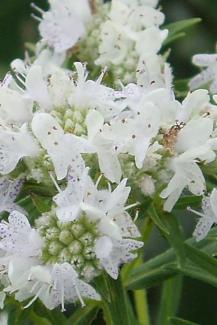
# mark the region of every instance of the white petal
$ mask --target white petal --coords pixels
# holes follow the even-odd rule
[[[6,174],[10,173],[14,169],[21,158],[30,156],[31,157],[37,156],[39,152],[39,147],[34,139],[28,130],[25,124],[18,132],[6,131],[1,130],[0,133],[0,174]]]
[[[209,118],[201,118],[203,117],[189,121],[186,126],[180,131],[177,137],[176,148],[177,152],[183,152],[190,149],[203,145],[209,138],[212,133],[213,129],[213,120]]]
[[[0,117],[4,120],[12,124],[16,124],[21,125],[26,122],[27,122],[31,119],[32,115],[33,104],[31,100],[25,98],[20,94],[14,90],[3,87],[0,87]]]
[[[113,248],[113,244],[111,239],[107,236],[102,236],[104,237],[100,237],[96,242],[95,247],[95,251],[97,258],[101,259],[105,258],[109,258],[109,256]]]
[[[44,79],[43,76],[42,67],[38,65],[33,65],[28,72],[25,83],[28,96],[33,100],[37,102],[40,106],[46,110],[50,110],[52,103],[48,92],[47,83]]]
[[[112,182],[119,183],[122,174],[121,167],[121,166],[117,157],[116,154],[112,154],[111,151],[107,150],[100,149],[99,151],[98,149],[98,159],[101,172],[105,175],[105,177],[111,181]]]
[[[67,174],[68,170],[71,165],[76,169],[76,164],[81,167],[82,163],[82,158],[79,153],[93,152],[94,150],[85,139],[75,136],[71,134],[64,134],[63,130],[55,119],[51,115],[44,113],[39,113],[33,118],[32,125],[32,129],[34,134],[42,145],[44,149],[46,149],[54,165],[55,170],[58,180],[63,179]]]
[[[201,67],[206,67],[211,64],[216,62],[217,60],[217,54],[196,54],[198,55],[194,55],[192,60],[193,64],[198,66]]]
[[[89,112],[86,119],[86,123],[88,131],[88,137],[92,140],[103,126],[104,120],[103,116],[98,112],[94,110]]]
[[[196,241],[199,241],[205,238],[210,230],[213,224],[214,224],[214,220],[212,218],[204,217],[205,218],[200,218],[193,233],[194,238],[195,236]]]
[[[147,28],[145,31],[141,32],[140,33],[138,40],[136,44],[136,48],[139,54],[141,55],[150,53],[153,54],[157,54],[160,49],[164,40],[167,38],[168,32],[169,31],[165,30],[162,31],[155,27],[149,27],[151,28]]]

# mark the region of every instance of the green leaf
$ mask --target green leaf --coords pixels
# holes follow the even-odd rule
[[[158,214],[156,209],[154,205],[155,204],[151,204],[151,205],[148,210],[147,213],[149,216],[157,226],[163,233],[166,236],[168,236],[170,233],[168,228],[167,225],[164,220],[164,215],[163,217]]]
[[[217,287],[217,281],[216,277],[207,272],[200,268],[194,265],[190,264],[186,264],[186,265],[181,267],[176,264],[178,263],[173,263],[175,264],[168,265],[166,266],[170,269],[176,272],[177,273],[182,274],[189,277],[193,279],[196,279],[205,283],[207,283],[211,285],[212,286]]]
[[[180,272],[176,269],[169,267],[171,263],[176,263],[176,257],[175,250],[172,248],[165,252],[155,257],[144,263],[140,266],[133,269],[131,273],[125,278],[124,285],[129,289],[135,289],[133,290],[144,288],[148,288],[154,285],[156,285]],[[208,239],[198,242],[197,243],[193,237],[184,242],[190,244],[199,249],[211,255],[216,252],[217,248],[216,247],[216,242]],[[209,236],[216,236],[216,231],[215,226],[210,232]]]
[[[169,24],[164,26],[164,29],[167,29],[169,32],[169,34],[167,38],[164,43],[165,46],[169,45],[172,42],[178,38],[185,36],[185,33],[182,32],[197,24],[201,22],[201,18],[192,18],[190,19],[183,20],[173,23]]]
[[[178,80],[174,81],[174,85],[175,91],[177,97],[182,98],[186,97],[189,91],[189,79],[185,79],[181,80]]]
[[[176,217],[171,214],[167,213],[160,208],[160,205],[158,208],[158,212],[154,204],[152,204],[150,208],[148,210],[148,214],[153,221],[158,227],[170,243],[171,245],[175,250],[179,263],[182,264],[185,262],[185,252],[183,246],[184,236],[183,238],[182,230],[178,222]]]
[[[175,316],[177,312],[179,306],[180,298],[182,290],[182,276],[178,275],[164,282],[163,285],[160,303],[160,307],[157,324],[160,325],[168,325],[168,321],[169,317]]]
[[[175,317],[173,317],[169,319],[169,324],[172,325],[200,325],[197,323],[193,322],[179,318]]]
[[[28,213],[28,218],[30,222],[30,223],[34,221],[34,219],[38,217],[40,214],[40,213],[35,206],[32,201],[32,198],[29,196],[27,196],[16,202]]]
[[[194,207],[201,207],[201,202],[202,198],[201,196],[185,195],[187,196],[182,196],[178,201],[175,206],[176,211],[177,210],[181,210],[185,209],[189,206]]]
[[[217,260],[203,252],[187,244],[184,244],[185,249],[188,260],[189,258],[191,262],[206,272],[209,273],[215,277],[216,277],[216,284],[217,282]]]
[[[94,281],[97,287],[97,291],[101,294],[102,298],[101,306],[103,310],[104,317],[107,325],[118,325],[116,324],[133,325],[131,324],[139,325],[134,315],[127,293],[123,287],[120,275],[117,280],[114,280],[106,274],[100,277]]]
[[[36,194],[32,193],[31,196],[32,201],[36,208],[40,214],[49,211],[51,209],[52,199],[50,197],[46,197],[40,196]]]
[[[67,319],[61,311],[57,310],[56,309],[52,310],[47,309],[43,303],[38,299],[33,305],[33,309],[34,311],[38,316],[47,318],[50,321],[52,325],[57,325],[61,324],[62,325],[66,325]]]
[[[34,325],[53,325],[49,320],[43,317],[38,316],[35,312],[34,314],[34,310],[33,312],[32,310],[29,316],[30,319]],[[20,325],[22,324],[24,323],[20,323]]]
[[[86,325],[91,324],[94,319],[95,319],[97,314],[99,310],[99,306],[98,304],[93,302],[89,302],[87,306],[84,308],[80,308],[75,311],[71,317],[67,319],[66,325]]]
[[[149,309],[148,304],[147,293],[145,289],[141,290],[138,290],[134,291],[135,309],[136,307],[137,317],[140,325],[148,325],[150,324]],[[136,264],[133,266],[138,266],[142,264],[143,262],[143,258],[144,257],[140,256],[136,259]]]

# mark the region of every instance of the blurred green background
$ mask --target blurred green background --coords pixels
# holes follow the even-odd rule
[[[172,51],[169,59],[172,64],[174,73],[177,78],[187,78],[193,75],[197,71],[191,64],[191,58],[194,53],[213,53],[215,50],[215,44],[217,40],[217,0],[162,0],[160,4],[167,17],[166,23],[194,17],[201,17],[203,22],[187,32],[187,36],[172,45]],[[30,17],[31,11],[30,5],[31,1],[27,0],[0,0],[0,77],[1,79],[8,70],[10,61],[18,57],[22,58],[24,51],[24,42],[35,42],[38,38],[37,27],[37,23]],[[213,325],[217,324],[217,289],[189,279],[184,279],[183,295],[179,310],[180,317],[194,321],[202,325]],[[166,248],[166,243],[155,230],[146,246],[146,259],[150,258]],[[160,288],[154,288],[149,291],[149,300],[152,313],[153,325],[160,296]],[[192,232],[192,216],[187,215],[180,217],[189,230],[187,234],[189,236]],[[36,0],[35,4],[46,9],[48,2],[41,0]]]

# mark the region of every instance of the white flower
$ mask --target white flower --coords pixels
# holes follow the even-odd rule
[[[189,84],[191,90],[194,90],[202,86],[206,86],[208,83],[210,91],[210,92],[214,94],[217,93],[217,54],[199,54],[193,56],[193,60],[192,60],[195,65],[203,69],[201,72],[192,79],[191,80]]]
[[[93,218],[93,220],[98,220],[99,222],[98,227],[101,234],[109,236],[118,240],[120,240],[124,237],[139,237],[140,233],[129,215],[126,210],[130,207],[125,207],[125,204],[128,198],[130,191],[130,187],[126,187],[127,180],[124,178],[112,193],[111,189],[107,190],[97,190],[96,186],[90,181],[89,187],[87,190],[82,207],[83,211],[85,211],[89,218]]]
[[[23,301],[29,298],[33,297],[25,307],[28,308],[38,297],[48,309],[53,309],[60,305],[65,312],[65,303],[71,303],[80,300],[82,306],[85,306],[83,299],[89,299],[100,300],[100,297],[92,286],[79,279],[78,274],[69,263],[57,264],[47,266],[45,265],[28,265],[28,261],[23,260],[24,267],[18,263],[11,263],[9,267],[9,278],[12,284],[4,291],[11,292],[15,292],[16,300]]]
[[[55,52],[59,53],[64,52],[74,46],[81,37],[85,34],[86,30],[86,26],[91,18],[91,13],[89,4],[88,0],[73,1],[65,0],[61,1],[61,3],[57,0],[49,0],[50,8],[48,12],[44,12],[35,6],[33,7],[37,10],[42,14],[42,19],[38,18],[40,22],[39,26],[39,30],[43,40],[46,41],[49,46],[54,48]]]
[[[20,126],[24,123],[29,122],[32,117],[33,104],[31,100],[26,98],[21,94],[14,90],[10,89],[6,87],[0,87],[0,119],[5,122],[12,125],[14,124],[18,126]]]
[[[173,77],[171,69],[168,63],[165,63],[163,59],[160,55],[148,54],[141,56],[136,70],[137,82],[138,85],[144,87],[145,89],[149,88],[154,89],[163,88],[167,88],[169,91],[172,87],[172,83]]]
[[[24,257],[31,257],[36,256],[40,253],[42,242],[40,237],[36,230],[32,229],[26,216],[21,213],[17,211],[12,211],[8,218],[8,223],[4,221],[1,221],[0,226],[0,248],[8,255],[12,255]]]
[[[130,52],[135,51],[137,56],[149,54],[155,55],[160,49],[163,42],[167,36],[168,32],[166,29],[162,31],[158,28],[164,21],[164,15],[159,11],[150,6],[145,3],[125,2],[118,0],[112,0],[111,10],[109,14],[109,18],[101,27],[101,42],[99,46],[99,57],[96,61],[96,64],[103,65],[110,63],[117,65],[122,64]]]
[[[37,143],[29,131],[25,123],[17,132],[9,130],[0,129],[0,173],[4,175],[9,173],[14,170],[17,164],[22,158],[27,157],[36,157],[39,152],[39,147]]]
[[[45,48],[44,42],[41,41],[36,44],[35,57],[34,60],[27,55],[26,56],[24,60],[18,59],[13,60],[10,65],[13,72],[17,75],[27,75],[27,74],[29,70],[33,65],[40,66],[41,66],[44,75],[49,76],[47,75],[52,74],[62,66],[65,60],[65,54],[63,53],[56,53],[51,50],[52,49]]]
[[[217,201],[217,190],[213,189],[211,193],[208,197],[204,197],[202,201],[202,208],[203,212],[201,213],[190,208],[187,209],[200,217],[195,229],[193,235],[197,241],[204,239],[207,235],[212,226],[217,223],[217,215],[216,211]]]
[[[213,130],[213,121],[209,118],[198,117],[200,118],[190,120],[178,133],[175,146],[175,150],[178,155],[171,160],[171,168],[174,172],[174,176],[173,176],[165,190],[162,191],[161,196],[163,198],[167,198],[164,207],[165,211],[171,211],[173,207],[179,198],[184,188],[187,187],[195,195],[202,195],[205,190],[205,178],[196,162],[203,161],[207,163],[213,161],[217,155],[213,151],[217,149],[216,142],[216,138],[212,139],[211,137]]]
[[[156,107],[155,110],[159,109],[157,114],[160,120],[161,127],[164,128],[171,127],[169,126],[174,125],[177,119],[177,115],[180,110],[180,104],[175,98],[174,94],[170,89],[164,88],[151,89],[149,88],[143,88],[143,86],[139,86],[132,83],[123,88],[122,95],[125,100],[125,106],[129,108],[136,113],[148,110],[145,105],[149,105],[149,102]],[[148,113],[151,114],[151,112]]]
[[[98,239],[95,246],[96,255],[100,260],[103,267],[110,276],[114,279],[118,278],[120,264],[128,263],[136,258],[137,254],[133,253],[132,251],[142,247],[143,246],[143,242],[138,241],[130,239],[115,240],[107,236],[103,236]]]
[[[122,173],[120,164],[117,155],[117,153],[114,148],[113,144],[113,140],[108,139],[102,135],[102,131],[104,123],[104,118],[99,112],[95,111],[90,111],[86,118],[86,122],[88,133],[88,140],[94,147],[97,153],[98,157],[98,161],[101,172],[112,182],[119,183]]]
[[[161,30],[155,27],[150,27],[143,31],[138,34],[136,42],[136,49],[139,55],[140,56],[141,56],[145,53],[146,54],[150,54],[154,55],[159,52],[164,41],[167,38],[168,34],[168,30]]]
[[[17,179],[13,181],[9,180],[7,177],[3,177],[1,178],[0,179],[0,212],[7,211],[7,212],[11,212],[15,210],[24,212],[23,211],[23,209],[17,204],[13,202],[17,199],[16,198],[19,193],[24,181],[25,180],[21,178],[17,178]]]
[[[82,164],[82,158],[80,154],[81,153],[93,152],[93,149],[84,138],[80,137],[70,134],[64,134],[63,130],[55,119],[50,115],[46,113],[40,113],[35,115],[32,121],[32,130],[34,134],[42,146],[47,152],[51,159],[52,160],[57,178],[59,180],[63,179],[67,174],[67,172],[70,166],[77,166]]]
[[[85,168],[81,175],[74,177],[69,177],[67,186],[65,190],[57,195],[54,200],[57,205],[57,211],[56,209],[57,216],[61,222],[66,222],[73,221],[81,215],[83,210],[87,214],[88,218],[99,221],[98,226],[100,233],[119,239],[123,237],[139,237],[140,235],[137,228],[126,211],[127,207],[124,206],[128,198],[130,192],[130,188],[126,186],[127,179],[122,180],[112,193],[111,189],[107,190],[98,190],[97,187],[98,184],[94,185],[87,173],[89,171]]]
[[[188,122],[191,118],[196,118],[210,111],[210,110],[213,105],[210,104],[210,97],[207,90],[203,89],[199,89],[189,93],[183,101],[178,114],[177,115],[177,120],[180,122],[184,122],[184,123]]]
[[[144,109],[138,110],[133,116],[129,111],[128,113],[124,112],[117,119],[113,119],[110,123],[105,125],[102,131],[102,135],[114,142],[113,143],[113,147],[117,154],[122,153],[126,153],[135,157],[135,161],[137,168],[142,168],[145,157],[146,157],[147,151],[153,139],[157,134],[159,130],[160,124],[160,112],[157,106],[150,101],[146,101],[143,105],[144,105]]]
[[[156,7],[159,1],[157,0],[118,0],[121,2],[134,9],[136,7],[140,5],[145,5],[153,7]]]
[[[82,170],[75,171],[74,169],[69,171],[67,187],[53,198],[53,199],[57,206],[56,212],[57,216],[61,222],[73,221],[79,217],[81,210],[82,203],[84,199],[85,191],[87,191],[88,172],[88,168],[82,168]]]
[[[161,192],[160,196],[166,200],[164,204],[164,210],[170,212],[171,212],[174,206],[183,192],[184,188],[188,187],[189,191],[195,195],[199,196],[204,194],[205,188],[205,180],[203,175],[197,163],[192,160],[186,161],[180,157],[174,159],[171,163],[171,169],[173,170],[174,174],[167,187]]]
[[[50,111],[56,107],[66,106],[68,105],[67,98],[69,94],[71,83],[68,73],[64,70],[57,67],[49,76],[43,71],[43,67],[41,65],[33,64],[26,72],[23,76],[25,79],[24,85],[25,89],[24,91],[25,97],[30,99],[35,102],[39,105],[40,110],[45,111]]]
[[[79,62],[75,62],[75,66],[77,74],[77,78],[72,85],[68,99],[69,104],[74,108],[82,111],[93,110],[91,109],[97,110],[103,115],[106,120],[118,115],[120,111],[124,108],[122,104],[119,99],[120,93],[115,91],[111,88],[105,86],[101,84],[102,79],[104,75],[104,71],[96,81],[88,80],[88,73],[84,65]]]

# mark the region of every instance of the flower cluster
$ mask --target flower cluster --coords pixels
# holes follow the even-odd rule
[[[92,285],[92,279],[106,271],[114,280],[118,278],[120,266],[133,260],[137,255],[136,250],[143,246],[140,233],[128,211],[139,203],[131,201],[127,203],[131,188],[134,195],[152,197],[159,195],[164,203],[164,209],[170,213],[183,192],[187,190],[198,197],[206,193],[206,184],[202,167],[216,160],[217,142],[217,108],[207,90],[199,89],[190,92],[182,102],[177,100],[173,90],[171,69],[159,51],[169,31],[160,28],[164,21],[164,15],[156,8],[157,0],[114,0],[109,4],[104,4],[100,1],[58,1],[50,1],[50,8],[46,13],[34,5],[34,9],[39,13],[39,30],[42,38],[36,46],[34,57],[27,56],[24,60],[16,59],[11,64],[11,73],[7,74],[0,87],[0,174],[0,211],[9,213],[8,219],[0,222],[1,283],[4,288],[1,294],[2,302],[7,294],[14,294],[18,301],[29,300],[25,306],[31,305],[38,297],[50,310],[60,305],[65,309],[65,303],[80,301],[83,306],[85,298],[99,300],[100,296]],[[49,211],[43,213],[30,224],[27,213],[15,201],[23,184],[29,181],[51,188],[54,193]],[[215,214],[216,189],[209,197],[204,198],[204,213],[195,230],[196,239],[201,240],[217,220]],[[86,43],[86,56],[91,55],[91,48],[97,48],[88,60],[108,69],[115,79],[114,85],[106,84],[106,69],[94,79],[84,63],[75,62],[72,70],[66,66],[67,58],[82,54]],[[194,89],[202,78],[209,79],[211,66],[191,83]],[[215,59],[199,57],[194,61],[205,66],[208,61],[214,64]],[[117,81],[123,76],[122,83]]]

